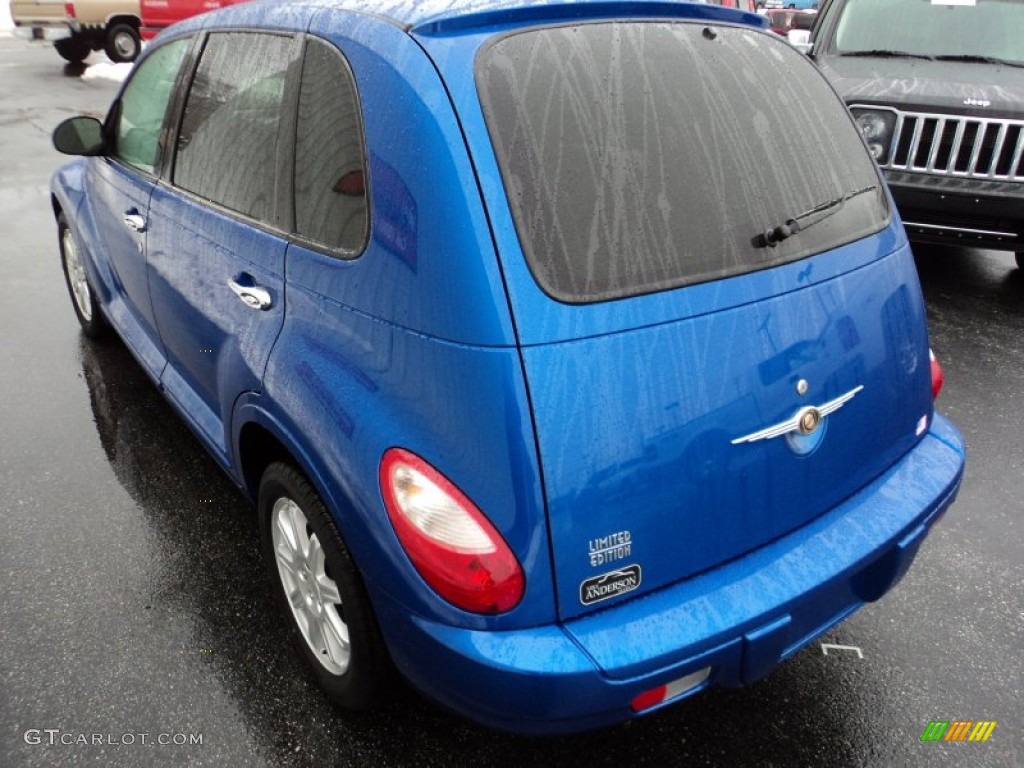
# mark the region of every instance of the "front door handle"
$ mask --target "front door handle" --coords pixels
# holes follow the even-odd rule
[[[145,219],[135,211],[127,211],[124,216],[123,222],[132,230],[140,233],[145,231],[146,225]]]
[[[263,287],[242,285],[234,280],[229,280],[228,285],[235,294],[249,307],[253,309],[266,310],[272,306],[272,299],[270,293]]]

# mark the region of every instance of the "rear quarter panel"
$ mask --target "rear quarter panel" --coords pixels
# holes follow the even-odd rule
[[[267,368],[260,406],[308,459],[308,469],[328,499],[372,594],[384,593],[411,612],[449,624],[493,629],[535,625],[554,620],[553,592],[544,508],[529,406],[500,273],[474,175],[451,104],[434,68],[417,44],[400,29],[375,18],[344,17],[325,11],[314,17],[309,30],[335,44],[347,56],[356,79],[364,123],[371,231],[367,249],[355,259],[341,259],[292,243],[286,258],[286,321]],[[526,596],[519,606],[499,617],[472,616],[444,603],[420,579],[400,547],[384,508],[377,479],[380,458],[393,445],[418,453],[453,481],[494,523],[517,556],[526,574]]]

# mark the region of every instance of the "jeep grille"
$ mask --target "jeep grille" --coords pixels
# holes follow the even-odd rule
[[[891,146],[895,148],[888,163],[883,166],[890,169],[929,173],[956,177],[1010,181],[1024,181],[1024,164],[1021,159],[1024,148],[1024,120],[966,118],[940,114],[918,113],[898,113]]]

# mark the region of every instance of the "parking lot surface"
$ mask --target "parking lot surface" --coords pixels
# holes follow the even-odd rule
[[[1024,276],[1008,253],[914,247],[929,310],[933,346],[947,373],[939,408],[961,428],[969,448],[967,473],[959,500],[930,536],[906,579],[881,601],[866,607],[755,686],[740,690],[712,690],[626,726],[564,738],[528,739],[489,732],[456,718],[402,687],[383,711],[358,716],[334,709],[306,677],[286,638],[262,568],[252,510],[209,458],[119,341],[93,343],[80,336],[62,278],[47,180],[64,159],[50,147],[50,131],[63,117],[83,112],[102,116],[118,87],[100,55],[81,67],[66,66],[47,45],[0,37],[0,329],[0,766],[129,765],[475,765],[829,766],[954,765],[1017,766],[1024,764],[1024,545],[1021,520],[1024,490]],[[985,743],[922,743],[922,732],[934,720],[996,721]]]

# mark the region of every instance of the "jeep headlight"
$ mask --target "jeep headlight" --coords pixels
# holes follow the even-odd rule
[[[888,161],[892,136],[896,121],[896,116],[894,112],[888,110],[857,107],[851,107],[851,111],[874,159],[881,165]]]

